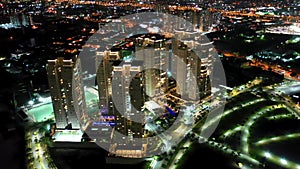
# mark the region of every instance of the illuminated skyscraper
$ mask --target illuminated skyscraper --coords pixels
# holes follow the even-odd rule
[[[137,61],[131,62],[130,60],[129,62],[125,61],[121,65],[115,66],[113,68],[113,79],[112,88],[115,90],[111,91],[115,98],[114,99],[115,103],[116,101],[118,102],[116,108],[117,107],[119,112],[123,114],[123,116],[127,118],[126,120],[130,120],[134,118],[136,119],[135,121],[141,120],[143,118],[139,118],[136,116],[142,115],[140,111],[142,106],[144,102],[143,101],[144,99],[142,89],[143,78],[142,69],[141,63]],[[144,121],[140,121],[141,124]]]
[[[119,119],[117,122],[116,130],[124,135],[128,135],[125,137],[115,136],[118,142],[112,144],[111,149],[117,156],[132,157],[136,158],[143,157],[145,152],[141,150],[143,150],[143,143],[132,138],[142,138],[144,133],[144,113],[140,110],[144,102],[144,98],[142,90],[143,75],[142,72],[142,62],[136,61],[126,61],[117,66],[113,66],[113,77],[112,88],[114,89],[112,92],[114,98],[114,102],[117,109],[116,118]]]
[[[176,80],[178,85],[178,90],[184,99],[187,99],[198,100],[200,95],[199,92],[200,92],[198,87],[200,82],[200,72],[201,60],[191,49],[190,47],[183,42],[174,39],[172,43],[172,45],[173,53],[174,57],[172,57],[172,74]]]
[[[184,99],[198,100],[210,94],[210,85],[209,76],[211,72],[209,72],[212,65],[213,55],[212,56],[213,50],[212,45],[208,41],[204,40],[203,36],[198,32],[192,31],[179,30],[175,30],[176,37],[172,41],[172,54],[173,52],[172,61],[171,72],[173,73],[172,76],[177,80],[178,86],[177,86],[180,93]]]
[[[96,62],[97,81],[98,87],[99,98],[99,102],[100,112],[105,114],[106,113],[107,114],[110,107],[111,91],[111,80],[113,68],[113,65],[117,65],[121,62],[120,53],[118,52],[114,52],[106,50],[107,51],[101,52],[96,52],[95,62]]]
[[[16,27],[20,27],[21,25],[20,20],[17,14],[14,14],[10,16],[10,23],[14,25]]]
[[[156,34],[145,34],[140,36],[136,38],[135,52],[135,56],[136,60],[143,61],[143,65],[145,70],[145,92],[150,98],[159,95],[163,95],[166,87],[164,81],[167,77],[167,72],[169,68],[169,45],[165,42],[167,41],[163,36]]]
[[[146,139],[137,141],[135,138],[145,138],[149,133],[154,132],[145,127],[144,103],[150,100],[157,103],[164,112],[166,106],[174,115],[179,112],[179,108],[183,101],[190,101],[193,103],[206,96],[206,91],[210,91],[210,89],[202,86],[206,86],[203,80],[208,78],[208,67],[210,63],[205,62],[192,50],[198,48],[200,52],[204,52],[203,58],[209,57],[210,49],[203,49],[199,40],[201,33],[195,31],[179,30],[175,33],[176,37],[161,35],[153,33],[134,35],[126,39],[109,50],[107,49],[96,53],[97,81],[99,96],[99,101],[100,115],[91,126],[92,133],[100,133],[98,140],[104,140],[104,136],[110,152],[118,156],[129,157],[133,158],[145,156],[145,149],[148,148]],[[191,117],[187,115],[186,119],[189,123]]]
[[[99,98],[100,118],[90,127],[102,137],[98,139],[104,140],[105,137],[113,137],[110,143],[110,151],[119,156],[127,156],[124,152],[133,157],[142,157],[142,143],[134,142],[134,137],[140,137],[141,139],[144,133],[143,122],[144,118],[141,109],[144,103],[143,86],[142,88],[143,80],[142,67],[143,63],[138,61],[132,61],[128,57],[124,57],[117,51],[115,52],[106,50],[105,52],[96,52],[97,75],[97,79]],[[139,153],[128,148],[128,147],[132,148],[139,149]],[[118,134],[119,133],[129,137],[119,137]],[[106,119],[108,118],[112,119],[109,121]],[[114,127],[113,131],[110,127]],[[109,141],[107,138],[105,141]]]
[[[53,107],[55,116],[56,124],[56,129],[66,129],[64,128],[73,129],[80,129],[81,125],[79,120],[86,123],[85,95],[84,97],[83,85],[81,75],[81,67],[80,60],[76,59],[75,61],[71,60],[64,60],[63,58],[59,58],[54,60],[48,60],[48,63],[46,67],[47,71],[48,81],[50,89]]]

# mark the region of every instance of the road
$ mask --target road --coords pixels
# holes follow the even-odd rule
[[[285,107],[281,104],[277,104],[279,105],[275,105],[267,106],[254,113],[253,115],[249,117],[247,121],[244,125],[241,135],[241,142],[242,150],[244,154],[249,154],[249,145],[248,140],[250,136],[250,129],[254,123],[255,123],[257,119],[261,118],[265,114],[273,110],[283,108],[281,107]]]
[[[32,162],[27,164],[27,168],[30,169],[57,169],[53,163],[53,161],[52,160],[48,160],[50,159],[48,154],[46,145],[42,145],[40,141],[44,134],[44,133],[39,132],[39,129],[33,129],[29,131],[27,131],[27,141],[28,139],[27,148],[28,148],[32,149],[28,152],[27,153],[27,158],[31,158],[31,156],[33,160],[31,160]]]
[[[192,143],[189,139],[188,142],[187,140],[181,148],[180,146],[180,149],[176,155],[174,159],[170,165],[169,169],[175,169],[177,165],[177,164],[183,156],[185,153],[187,149],[186,148],[190,146]]]
[[[296,94],[294,93],[299,93],[300,91],[300,81],[299,83],[294,85],[288,86],[279,87],[275,89],[275,91],[279,91],[287,95]]]

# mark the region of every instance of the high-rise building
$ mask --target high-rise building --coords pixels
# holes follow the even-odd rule
[[[172,75],[176,80],[178,85],[177,88],[183,99],[199,100],[200,94],[199,85],[201,77],[200,76],[201,59],[192,51],[190,47],[183,42],[175,39],[173,39],[172,46],[173,51],[172,64]]]
[[[156,102],[165,113],[165,107],[172,112],[174,116],[179,112],[180,107],[183,102],[188,101],[194,103],[207,96],[210,89],[206,83],[209,76],[209,66],[210,48],[204,44],[198,42],[202,34],[196,31],[179,30],[175,32],[176,37],[170,36],[166,36],[153,33],[135,35],[128,38],[123,42],[114,46],[109,50],[107,49],[96,53],[97,83],[98,86],[100,115],[91,126],[92,133],[100,134],[98,140],[104,140],[104,136],[106,137],[105,142],[108,146],[111,153],[117,156],[129,157],[133,158],[145,156],[145,149],[150,150],[147,144],[148,139],[147,137],[155,132],[145,126],[146,122],[144,109],[146,101]],[[190,116],[186,116],[186,124],[191,124]],[[202,56],[198,56],[194,49],[200,50]],[[202,57],[207,60],[202,62]],[[203,44],[206,48],[202,48]]]
[[[145,70],[145,92],[149,98],[160,95],[163,95],[166,87],[167,87],[165,81],[163,81],[167,79],[167,72],[169,68],[169,46],[166,42],[167,40],[162,36],[158,34],[145,34],[140,36],[136,38],[135,53],[135,59],[138,60],[143,61],[143,66]]]
[[[21,25],[24,26],[28,26],[29,25],[29,21],[28,16],[27,16],[24,14],[22,14],[21,18],[22,16],[21,21],[22,21]]]
[[[116,52],[106,50],[102,52],[96,52],[95,60],[96,66],[98,91],[99,95],[99,103],[100,113],[105,113],[106,115],[111,107],[110,101],[111,97],[111,80],[113,68],[113,65],[118,65],[121,61],[121,59],[120,52],[116,51]],[[111,109],[110,112],[112,111]]]
[[[10,16],[10,22],[13,26],[18,27],[22,26],[21,25],[19,17],[17,14],[14,14]]]
[[[212,30],[213,26],[217,25],[221,18],[221,14],[218,12],[213,12],[207,9],[205,10],[201,10],[190,12],[190,17],[186,18],[192,23],[194,29],[201,32],[207,32]]]
[[[172,75],[176,80],[178,85],[177,87],[179,92],[184,99],[198,100],[210,94],[210,83],[209,79],[210,71],[209,71],[212,65],[213,55],[213,49],[212,44],[205,40],[204,36],[199,33],[194,31],[176,30],[175,33],[176,37],[172,39],[172,62],[171,69]]]
[[[143,93],[143,78],[142,69],[143,63],[139,61],[133,61],[128,58],[132,57],[122,55],[120,51],[114,51],[106,50],[103,52],[97,52],[95,56],[97,68],[97,81],[99,96],[100,119],[99,117],[91,127],[95,132],[96,130],[99,137],[98,139],[105,142],[109,141],[110,143],[109,150],[118,156],[123,156],[142,157],[143,149],[141,141],[138,143],[132,138],[137,137],[143,138],[144,130],[143,126],[144,122],[143,113],[140,111],[145,99]],[[112,120],[107,121],[108,116]],[[137,149],[133,152],[131,148]],[[130,153],[126,155],[123,153],[125,152]],[[110,127],[114,127],[113,131]],[[137,150],[139,150],[137,154]]]
[[[142,138],[144,134],[144,123],[145,121],[144,114],[141,110],[145,99],[143,95],[143,88],[141,84],[143,83],[142,62],[136,61],[126,61],[117,66],[113,66],[113,77],[112,88],[114,89],[112,92],[117,113],[115,113],[117,121],[117,124],[115,130],[119,132],[124,135],[121,137],[115,134],[115,139],[118,139],[117,143],[112,143],[111,150],[118,156],[131,157],[136,158],[144,156],[143,146],[146,146],[140,141],[133,138]],[[122,137],[126,135],[128,137]]]
[[[48,60],[48,63],[46,67],[47,71],[48,81],[50,89],[53,107],[55,116],[56,124],[56,129],[80,129],[81,125],[80,120],[83,124],[87,121],[85,105],[86,106],[82,80],[81,73],[81,68],[80,59],[77,58],[73,61],[72,59],[68,60],[64,60],[64,58],[58,58],[54,60]]]
[[[139,112],[140,114],[139,110],[143,105],[143,101],[142,90],[141,86],[143,79],[142,68],[142,66],[141,62],[136,61],[132,62],[130,61],[126,61],[121,63],[121,64],[117,66],[113,66],[113,77],[112,88],[114,89],[111,93],[117,97],[118,98],[113,101],[118,101],[120,102],[116,103],[120,110],[122,114],[127,114],[123,116],[126,116],[127,120],[129,120],[133,118],[130,116],[136,116]]]

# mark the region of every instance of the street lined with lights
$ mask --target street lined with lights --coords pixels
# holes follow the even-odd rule
[[[280,119],[289,118],[293,119],[296,117],[292,115],[295,114],[295,111],[291,104],[287,105],[281,101],[275,98],[274,103],[270,102],[269,105],[258,105],[260,106],[258,110],[255,110],[255,113],[251,114],[244,123],[243,125],[235,126],[235,128],[225,131],[218,139],[225,139],[229,138],[237,132],[241,132],[240,141],[241,139],[241,147],[242,153],[239,153],[239,158],[243,158],[249,162],[253,162],[253,164],[261,165],[258,160],[252,157],[252,153],[256,154],[255,151],[249,154],[249,147],[251,143],[249,141],[251,134],[250,128],[260,119],[263,117],[268,120]],[[258,93],[252,90],[252,94],[258,97],[253,100],[243,103],[239,106],[235,106],[230,109],[225,111],[222,116],[215,117],[211,119],[206,123],[202,127],[202,131],[208,128],[217,121],[217,118],[223,118],[229,115],[236,113],[245,108],[250,110],[251,106],[261,102],[268,101]],[[269,144],[273,142],[281,141],[298,138],[300,136],[300,133],[290,134],[268,138],[258,141],[253,145],[260,146],[265,144]],[[288,166],[292,168],[300,168],[300,165],[286,159],[277,157],[269,153],[263,155],[268,158],[268,161],[284,167]],[[277,114],[272,116],[266,116],[267,114],[283,109],[284,109],[281,114]],[[222,145],[222,143],[218,143],[215,141],[210,141],[212,146],[215,144]],[[287,86],[294,83],[285,83],[278,86]],[[236,151],[229,147],[225,149],[227,150]],[[230,98],[233,98],[239,96],[239,94],[237,94]],[[268,95],[272,94],[268,92],[269,94],[265,93]],[[298,117],[299,114],[296,113]]]
[[[262,151],[261,150],[258,154],[263,157],[264,157],[268,158],[266,159],[282,167],[294,169],[300,169],[300,165],[291,161],[288,160],[280,157],[280,156],[275,155],[269,152]]]
[[[295,133],[297,134],[290,134],[279,136],[269,138],[263,139],[259,141],[258,141],[255,143],[253,143],[257,146],[268,144],[274,142],[276,142],[286,140],[292,139],[300,137],[300,133]]]

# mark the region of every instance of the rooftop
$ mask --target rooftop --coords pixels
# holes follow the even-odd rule
[[[54,140],[52,141],[57,142],[81,142],[81,139],[83,134],[81,130],[56,130],[54,136],[53,135]]]

